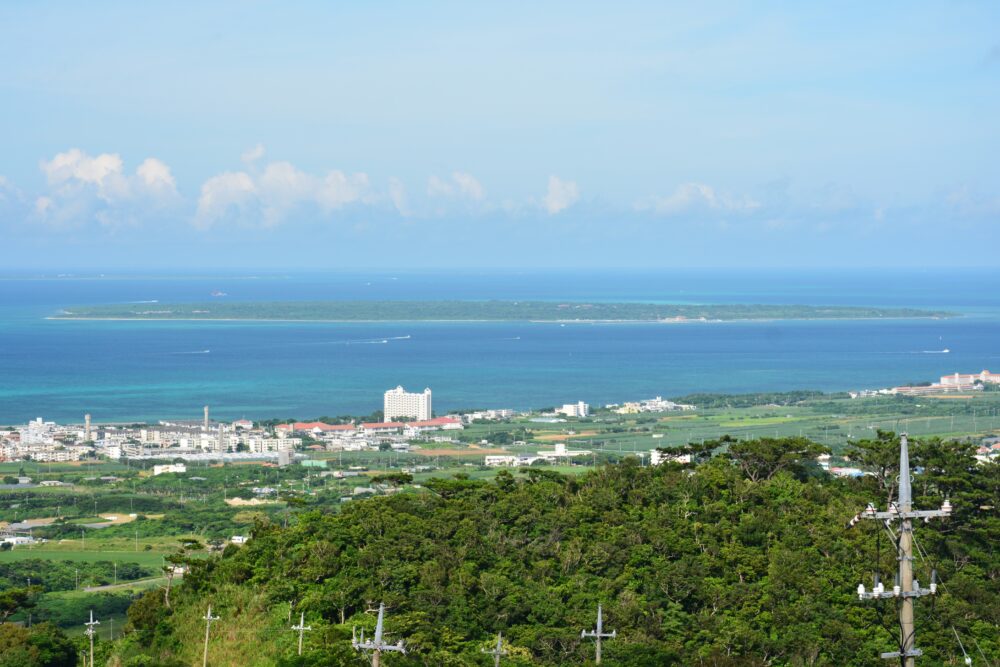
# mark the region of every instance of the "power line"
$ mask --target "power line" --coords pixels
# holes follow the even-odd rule
[[[964,658],[964,663],[967,665],[972,665],[972,659],[968,655],[966,651],[958,633],[954,626],[952,624],[952,629],[956,639],[963,654]]]

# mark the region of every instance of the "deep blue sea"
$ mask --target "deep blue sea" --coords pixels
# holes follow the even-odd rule
[[[97,422],[199,417],[205,403],[217,418],[315,417],[320,415],[365,414],[380,408],[383,390],[401,384],[412,390],[433,388],[435,411],[479,407],[537,408],[581,399],[595,404],[698,392],[742,392],[797,389],[844,390],[935,379],[943,373],[1000,368],[1000,271],[858,271],[854,272],[685,270],[656,272],[427,272],[172,276],[149,278],[118,276],[0,276],[0,423],[17,423],[34,417],[79,422],[88,411]],[[44,319],[61,308],[75,305],[151,301],[210,301],[216,289],[239,301],[346,299],[520,299],[901,306],[948,309],[963,316],[944,320],[826,321],[660,324],[394,323],[73,322]]]

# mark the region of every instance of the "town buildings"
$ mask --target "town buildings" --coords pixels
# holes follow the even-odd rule
[[[938,393],[982,390],[986,384],[1000,384],[1000,374],[992,373],[988,370],[984,370],[979,373],[965,374],[957,373],[941,376],[938,382],[924,385],[906,386],[892,388],[891,393],[901,395],[921,395]]]
[[[627,402],[620,405],[616,404],[605,406],[618,414],[636,414],[650,412],[689,411],[695,410],[696,406],[688,404],[681,404],[665,399],[660,396],[656,396],[655,398],[632,402]]]

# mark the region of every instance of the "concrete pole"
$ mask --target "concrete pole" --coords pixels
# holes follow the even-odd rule
[[[207,667],[207,658],[209,638],[210,628],[211,622],[219,619],[219,616],[212,616],[211,611],[211,605],[209,605],[207,613],[203,618],[206,622],[206,628],[204,644],[203,661],[203,667]]]
[[[372,661],[372,667],[380,667],[381,661],[381,652],[378,648],[373,652]]]
[[[210,621],[206,619],[206,629],[204,641],[203,662],[203,667],[207,667],[207,655],[209,639],[210,627]],[[209,606],[209,615],[212,609]]]
[[[915,667],[915,657],[906,655],[916,646],[913,607],[914,598],[907,595],[912,591],[913,579],[913,561],[912,522],[910,518],[904,518],[901,523],[899,539],[899,571],[902,600],[900,608],[900,644],[904,667]],[[908,454],[908,443],[905,435],[901,437],[900,459],[899,512],[906,513],[912,511],[912,492]]]
[[[602,658],[601,643],[601,638],[599,634],[596,639],[595,646],[595,664],[600,665]]]

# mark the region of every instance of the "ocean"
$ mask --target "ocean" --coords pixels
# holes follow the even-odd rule
[[[537,408],[581,400],[596,404],[699,392],[735,393],[803,389],[838,391],[932,380],[943,374],[1000,368],[1000,272],[981,270],[923,271],[675,271],[477,272],[358,272],[190,275],[135,277],[119,275],[0,275],[0,424],[13,424],[37,417],[79,423],[86,412],[97,422],[198,418],[207,403],[214,418],[311,418],[324,415],[367,414],[381,408],[382,392],[400,384],[413,391],[432,387],[436,412],[469,408]],[[671,324],[439,323],[98,322],[46,320],[64,307],[105,303],[208,301],[215,299],[250,301],[344,299],[532,299],[566,301],[644,301],[702,303],[756,303],[934,308],[961,313],[959,317],[937,320],[728,322]]]

